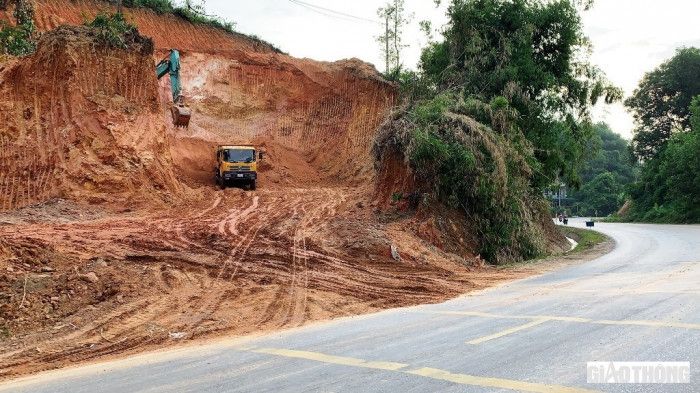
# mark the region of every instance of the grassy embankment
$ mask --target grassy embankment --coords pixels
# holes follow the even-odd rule
[[[602,233],[592,230],[562,226],[560,228],[564,235],[576,241],[578,244],[570,253],[576,253],[586,251],[591,249],[595,246],[606,241],[608,238]]]

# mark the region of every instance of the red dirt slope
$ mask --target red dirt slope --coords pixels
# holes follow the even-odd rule
[[[270,47],[241,34],[232,34],[216,29],[205,26],[192,24],[176,16],[167,14],[159,15],[149,9],[134,9],[124,8],[123,12],[131,22],[138,26],[139,30],[143,35],[153,38],[157,49],[166,50],[172,48],[205,53],[217,53],[237,51],[252,52],[273,52]],[[100,12],[107,12],[112,13],[116,11],[116,7],[106,1],[94,0],[33,0],[35,7],[35,24],[40,31],[48,31],[62,25],[81,25],[87,20],[91,20]],[[0,19],[13,25],[12,9],[0,12]]]
[[[8,211],[59,196],[91,200],[144,198],[151,194],[171,195],[181,188],[172,173],[169,155],[159,154],[167,148],[164,122],[153,76],[151,49],[141,47],[130,50],[95,51],[95,39],[84,34],[84,28],[63,28],[44,36],[36,53],[24,60],[0,64],[0,125],[0,209]]]

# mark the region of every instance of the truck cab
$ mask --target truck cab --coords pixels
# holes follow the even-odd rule
[[[216,182],[221,188],[225,188],[230,185],[237,184],[247,187],[252,190],[256,190],[257,172],[257,161],[262,159],[262,152],[258,152],[254,146],[242,145],[219,145],[216,152],[217,165],[215,168],[215,176]]]

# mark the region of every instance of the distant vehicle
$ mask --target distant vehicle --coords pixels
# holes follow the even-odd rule
[[[263,159],[263,152],[257,152],[255,146],[243,145],[221,145],[217,147],[216,155],[217,157],[217,166],[214,168],[216,184],[223,189],[230,185],[239,184],[243,186],[247,186],[250,190],[256,190],[257,174],[257,161]]]

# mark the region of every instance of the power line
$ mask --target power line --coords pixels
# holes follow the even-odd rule
[[[332,17],[345,20],[356,20],[360,21],[373,23],[377,24],[381,24],[379,21],[367,18],[357,16],[334,10],[320,6],[312,4],[299,0],[288,0],[292,3],[303,7],[320,14],[328,17]]]
[[[372,23],[380,23],[376,20],[374,20],[367,18],[361,17],[334,10],[320,6],[312,4],[299,0],[290,0],[292,3],[316,10],[321,10],[326,12],[344,17]],[[334,15],[329,15],[324,13],[323,15],[332,16]]]

